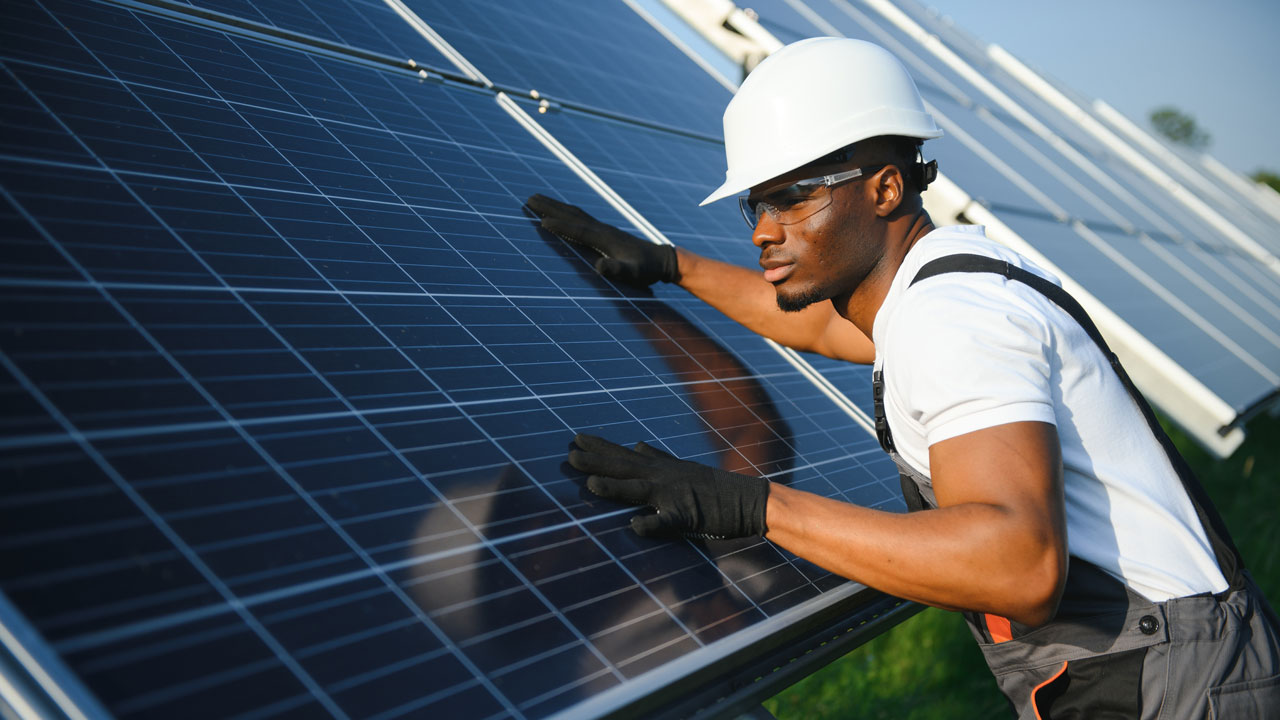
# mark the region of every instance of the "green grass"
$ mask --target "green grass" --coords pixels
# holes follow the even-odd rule
[[[962,619],[957,613],[928,609],[763,703],[780,720],[843,718],[920,720],[1001,717],[1007,715],[1007,707]],[[1280,524],[1276,524],[1276,508],[1280,508],[1280,419],[1262,416],[1249,423],[1247,440],[1228,460],[1215,460],[1176,429],[1166,428],[1203,483],[1225,520],[1249,568],[1274,607],[1280,598]]]

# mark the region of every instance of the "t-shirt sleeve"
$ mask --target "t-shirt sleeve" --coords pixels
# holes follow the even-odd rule
[[[887,381],[901,402],[906,415],[919,425],[929,445],[967,433],[1012,422],[1037,421],[1056,424],[1051,386],[1051,341],[1048,323],[1002,279],[978,284],[947,283],[941,279],[909,289],[894,317],[888,344],[893,350],[885,356]]]

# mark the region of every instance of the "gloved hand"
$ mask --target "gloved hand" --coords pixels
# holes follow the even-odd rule
[[[536,193],[526,201],[526,206],[541,218],[542,228],[568,241],[588,248],[602,256],[594,261],[594,269],[603,276],[637,286],[647,286],[657,281],[676,282],[679,278],[676,252],[674,246],[654,244],[597,220],[579,208]]]
[[[580,434],[573,440],[577,447],[569,453],[569,464],[588,474],[587,489],[601,497],[650,506],[656,512],[642,513],[632,518],[630,527],[641,536],[688,536],[719,539],[765,535],[766,531],[766,508],[770,482],[764,478],[733,473],[677,458],[641,442],[632,450],[595,436]]]

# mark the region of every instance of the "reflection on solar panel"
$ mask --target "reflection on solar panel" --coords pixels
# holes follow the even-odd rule
[[[1096,301],[1094,314],[1116,338],[1113,343],[1153,400],[1215,452],[1226,454],[1240,443],[1240,422],[1275,399],[1280,385],[1280,262],[1262,247],[1277,237],[1275,224],[1253,225],[1257,243],[1187,191],[1174,192],[1156,167],[1146,167],[1132,148],[1108,145],[1009,73],[976,44],[908,0],[901,7],[886,0],[763,0],[751,3],[763,26],[787,41],[814,34],[844,35],[883,44],[904,61],[948,138],[928,145],[943,171],[967,196],[958,208],[969,220],[1007,228],[1005,240],[1040,258]]]
[[[729,681],[760,676],[812,638],[835,639],[871,619],[901,617],[900,605],[760,541],[681,543],[642,541],[625,527],[632,510],[592,499],[562,457],[574,432],[592,431],[871,506],[898,507],[895,472],[850,412],[770,346],[684,294],[662,287],[652,294],[611,286],[559,240],[542,235],[520,206],[529,193],[548,190],[613,224],[629,220],[512,117],[533,110],[457,74],[384,5],[355,0],[255,3],[42,1],[5,5],[0,190],[4,226],[0,350],[4,435],[0,443],[0,622],[9,686],[45,712],[126,717],[542,717],[567,708],[577,714],[686,712],[735,691]],[[546,28],[610,34],[558,66],[560,48],[490,62],[491,37],[449,38],[498,82],[538,84],[606,114],[573,111],[538,117],[655,226],[706,253],[728,258],[737,217],[674,211],[702,194],[719,156],[705,108],[664,106],[663,97],[711,83],[622,4],[574,23],[579,4],[540,11]],[[619,66],[636,47],[662,63],[663,81],[607,90],[599,74],[572,81],[575,68]],[[496,5],[486,10],[500,33],[514,21]],[[451,9],[415,4],[438,14],[447,38]],[[861,389],[862,370],[841,373]]]

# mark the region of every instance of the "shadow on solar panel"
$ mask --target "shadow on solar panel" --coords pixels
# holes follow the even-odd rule
[[[0,274],[0,373],[5,435],[0,441],[0,622],[9,633],[6,678],[41,715],[75,717],[543,717],[557,712],[653,714],[680,704],[711,705],[736,682],[821,633],[816,618],[840,622],[873,600],[862,589],[761,541],[662,542],[639,539],[626,527],[633,510],[593,498],[564,459],[571,437],[584,430],[630,444],[643,439],[680,456],[870,505],[898,502],[871,438],[829,430],[843,411],[763,342],[691,299],[619,288],[599,278],[579,254],[536,229],[522,199],[546,188],[613,225],[628,220],[515,120],[493,90],[449,67],[440,53],[383,4],[355,0],[301,3],[43,1],[5,6],[3,157],[0,166],[4,266]],[[641,33],[649,47],[667,47],[629,8],[600,10],[619,31]],[[654,125],[690,119],[657,115],[637,125],[685,144],[710,142]],[[586,111],[562,127],[587,140],[597,117]],[[616,176],[638,198],[652,178]],[[617,116],[608,92],[585,98]],[[685,167],[679,193],[701,182]]]

